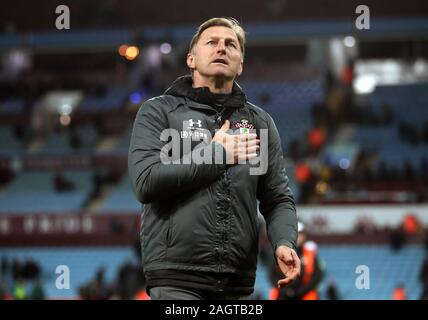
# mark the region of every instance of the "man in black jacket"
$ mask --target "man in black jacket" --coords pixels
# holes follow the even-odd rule
[[[276,262],[285,277],[277,282],[279,287],[285,286],[296,279],[300,271],[300,261],[296,253],[297,221],[294,201],[284,166],[279,134],[271,117],[263,110],[247,101],[245,95],[234,80],[243,70],[245,34],[238,22],[230,18],[212,18],[201,25],[191,41],[187,62],[191,75],[178,78],[164,94],[146,101],[137,112],[131,139],[128,162],[129,172],[137,199],[143,204],[141,224],[141,237],[143,264],[147,282],[147,289],[152,299],[246,299],[253,292],[257,265],[259,224],[257,205],[265,219]]]

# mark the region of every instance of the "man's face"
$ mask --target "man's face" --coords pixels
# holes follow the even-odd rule
[[[238,75],[242,74],[243,62],[243,58],[239,41],[234,31],[228,27],[218,26],[210,27],[203,31],[198,41],[193,48],[192,52],[187,55],[187,63],[188,67],[199,73],[203,77],[221,77],[232,80]]]

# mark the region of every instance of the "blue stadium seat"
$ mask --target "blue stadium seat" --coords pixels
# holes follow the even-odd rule
[[[111,194],[107,198],[102,205],[99,211],[113,211],[118,213],[141,212],[141,205],[136,198],[134,194],[131,186],[131,182],[128,176],[129,175],[125,175],[119,184]]]
[[[67,170],[62,173],[73,185],[74,189],[70,191],[60,193],[56,192],[53,184],[54,172],[48,171],[32,171],[20,173],[3,192],[0,192],[0,212],[5,213],[23,213],[48,212],[66,213],[80,210],[87,199],[92,189],[92,172],[88,170],[81,171],[79,170]]]

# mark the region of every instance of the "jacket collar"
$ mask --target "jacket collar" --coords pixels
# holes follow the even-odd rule
[[[172,84],[165,92],[165,94],[169,95],[185,97],[195,101],[201,104],[212,106],[212,96],[209,91],[208,87],[203,87],[195,88],[191,85],[193,84],[192,77],[189,75],[178,77]],[[240,108],[245,107],[246,97],[239,85],[234,81],[231,96],[224,104],[225,107],[236,108]]]

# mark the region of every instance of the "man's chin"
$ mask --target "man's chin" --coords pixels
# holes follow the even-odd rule
[[[218,71],[220,72],[214,72],[212,73],[212,77],[214,77],[220,80],[220,79],[224,81],[231,80],[232,80],[236,77],[230,74],[232,73],[224,72]]]

